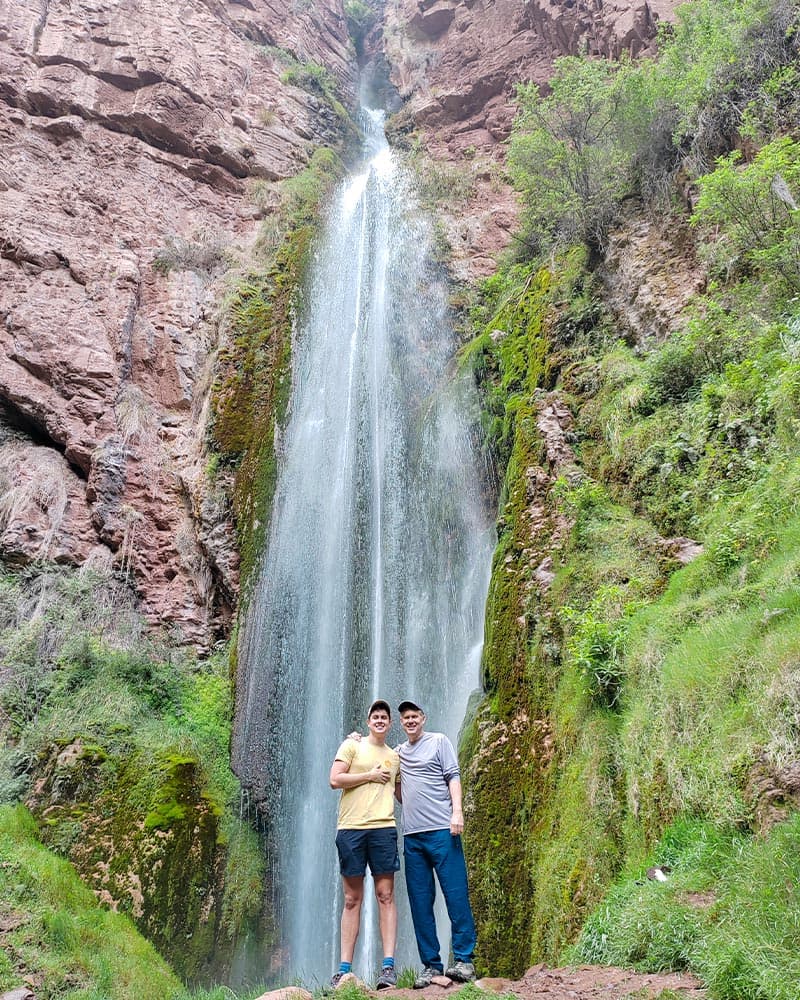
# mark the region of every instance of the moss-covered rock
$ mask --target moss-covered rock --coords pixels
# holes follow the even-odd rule
[[[220,837],[222,808],[209,793],[207,780],[197,759],[175,748],[162,750],[154,760],[131,745],[125,754],[77,738],[64,747],[54,746],[37,769],[38,779],[27,803],[41,823],[43,842],[65,854],[102,901],[131,917],[139,929],[184,978],[195,978],[213,951],[222,899],[226,851]]]

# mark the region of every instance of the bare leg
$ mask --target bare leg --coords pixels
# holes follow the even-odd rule
[[[363,898],[364,877],[346,877],[342,877],[344,897],[344,906],[341,919],[341,961],[352,962],[356,943],[359,934],[361,906]]]
[[[397,912],[394,894],[394,873],[374,876],[375,893],[379,908],[379,924],[383,947],[383,957],[394,957],[397,935]]]

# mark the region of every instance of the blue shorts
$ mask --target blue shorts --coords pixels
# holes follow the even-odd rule
[[[364,877],[368,863],[372,876],[394,873],[399,870],[400,864],[397,845],[398,841],[397,831],[394,826],[369,829],[342,829],[337,832],[336,841],[339,856],[341,876],[346,877]]]

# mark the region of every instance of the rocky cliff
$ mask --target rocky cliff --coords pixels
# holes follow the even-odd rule
[[[459,276],[469,279],[494,271],[497,252],[509,244],[517,222],[516,203],[502,179],[505,146],[516,111],[515,90],[518,84],[532,81],[545,87],[557,58],[586,51],[597,56],[639,55],[650,50],[660,23],[670,20],[678,0],[431,0],[388,0],[383,34],[386,57],[391,67],[391,78],[404,102],[399,128],[417,130],[428,152],[442,163],[455,164],[463,174],[460,203],[450,209],[447,229]]]
[[[355,62],[341,0],[283,5],[274,0],[196,0],[179,9],[155,2],[69,3],[64,0],[0,1],[0,314],[0,559],[20,566],[43,559],[71,565],[114,566],[131,577],[150,621],[176,628],[177,638],[205,648],[226,629],[238,594],[238,557],[228,497],[209,477],[204,446],[220,331],[220,304],[230,288],[230,273],[246,261],[264,215],[277,203],[269,189],[304,168],[314,148],[337,141],[342,122],[307,67],[327,75],[345,104],[355,100]],[[644,2],[484,0],[387,0],[370,45],[381,50],[404,105],[394,124],[396,135],[413,128],[459,192],[456,205],[440,198],[457,273],[469,279],[489,272],[516,225],[516,203],[502,176],[504,145],[514,114],[514,87],[523,80],[547,81],[554,57],[586,48],[601,55],[647,49],[660,20],[670,16],[675,0]]]
[[[61,0],[0,2],[0,380],[0,558],[20,566],[43,558],[71,565],[113,565],[131,576],[150,621],[176,628],[179,639],[205,647],[224,624],[237,590],[237,556],[225,501],[208,486],[203,448],[225,274],[248,256],[264,211],[263,187],[301,171],[316,146],[336,140],[340,124],[328,101],[302,82],[305,66],[328,74],[345,103],[354,99],[353,59],[340,0],[285,5],[277,0],[198,0],[177,6],[154,1],[76,2]]]

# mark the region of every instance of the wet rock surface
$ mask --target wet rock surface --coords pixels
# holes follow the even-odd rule
[[[695,243],[684,218],[676,216],[665,224],[649,219],[634,205],[629,205],[610,234],[604,260],[599,272],[605,288],[605,300],[618,319],[622,333],[637,345],[651,348],[661,343],[685,321],[687,308],[692,298],[704,289],[707,281],[705,269],[698,259]]]
[[[155,2],[4,1],[0,5],[0,401],[5,432],[0,439],[3,515],[0,519],[0,557],[21,564],[43,558],[79,565],[96,558],[130,572],[150,621],[175,628],[182,639],[204,648],[224,625],[238,585],[229,513],[213,494],[204,467],[203,444],[226,270],[247,257],[260,223],[252,185],[284,179],[303,168],[315,146],[336,139],[336,130],[318,95],[282,81],[287,63],[319,62],[337,81],[343,100],[354,96],[354,77],[341,0],[289,6],[274,0],[191,2],[178,7]]]

